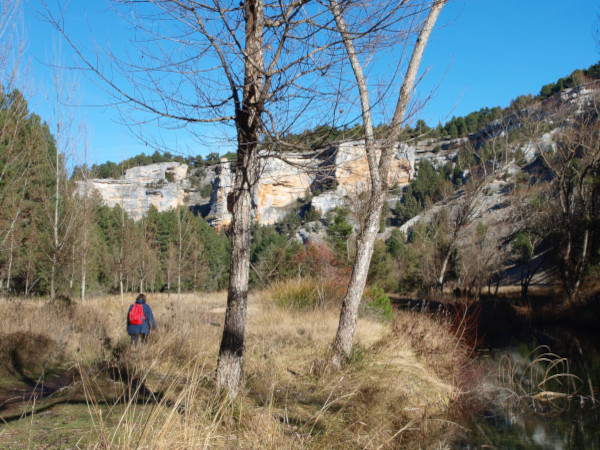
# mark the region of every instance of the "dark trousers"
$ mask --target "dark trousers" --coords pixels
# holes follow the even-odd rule
[[[138,342],[138,340],[141,340],[141,343],[146,345],[148,336],[147,334],[143,334],[139,333],[141,334],[132,334],[131,337],[131,345],[136,345]]]

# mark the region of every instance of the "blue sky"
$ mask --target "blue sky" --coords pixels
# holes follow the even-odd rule
[[[588,67],[600,59],[593,32],[599,20],[600,3],[590,0],[451,0],[442,13],[424,56],[423,67],[428,67],[428,73],[420,87],[420,96],[425,97],[435,88],[434,96],[418,116],[433,125],[484,107],[507,106],[512,99],[522,94],[537,94],[541,86],[569,74],[575,69]],[[143,152],[151,153],[155,150],[139,140],[122,124],[117,109],[105,106],[110,100],[106,92],[80,73],[72,73],[69,77],[77,79],[79,106],[74,110],[77,117],[84,118],[88,132],[88,163],[101,163],[108,160],[117,162]],[[45,62],[52,61],[55,48],[61,47],[62,60],[69,66],[74,59],[68,46],[60,43],[60,38],[34,11],[40,7],[39,0],[31,0],[24,12],[26,59],[30,64],[33,83],[36,87],[30,102],[32,110],[51,122],[50,111],[43,92],[52,89]],[[72,0],[67,17],[68,31],[80,42],[89,43],[90,27],[99,45],[108,45],[120,52],[119,43],[124,40],[125,30],[119,20],[101,13],[104,2]],[[199,143],[186,129],[158,131],[159,139],[184,154],[206,154],[212,151],[223,153],[233,148],[222,137],[223,131],[215,127],[205,127],[201,133],[206,137]]]

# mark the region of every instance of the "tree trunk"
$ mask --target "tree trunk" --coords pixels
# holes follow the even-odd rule
[[[357,253],[348,289],[344,298],[337,332],[333,350],[332,365],[337,369],[341,368],[342,363],[349,358],[356,325],[359,304],[363,294],[385,198],[389,171],[394,147],[402,130],[402,125],[423,53],[432,29],[446,0],[436,0],[430,10],[417,39],[400,93],[390,128],[389,140],[383,145],[379,159],[376,155],[373,126],[368,91],[367,81],[355,49],[352,35],[348,31],[337,0],[330,0],[330,6],[339,32],[346,49],[347,55],[355,76],[361,104],[362,117],[365,134],[365,147],[369,168],[371,186],[370,193],[370,202],[367,212],[364,226],[357,241]]]
[[[50,298],[52,301],[55,297],[55,282],[56,262],[56,255],[55,253],[52,257],[51,262],[51,268],[50,289]]]
[[[88,242],[87,233],[87,222],[84,226],[83,239],[81,268],[82,272],[81,277],[81,301],[84,302],[85,300],[86,283],[87,267],[86,269],[87,263],[87,250],[88,252],[87,246]],[[84,212],[86,219],[87,221],[87,212]]]
[[[225,389],[230,396],[236,396],[242,379],[244,339],[246,318],[250,252],[251,190],[258,178],[258,145],[264,102],[262,95],[264,75],[263,29],[264,25],[263,6],[262,0],[247,0],[244,4],[246,28],[245,67],[243,97],[241,107],[236,109],[236,122],[238,142],[234,188],[232,194],[232,204],[230,277],[225,321],[218,362],[216,378],[217,389]]]
[[[72,248],[71,263],[71,270],[69,282],[69,294],[71,297],[72,293],[74,282],[76,268],[75,270],[75,247],[73,244]]]
[[[442,292],[443,294],[443,290],[445,275],[447,268],[451,255],[453,249],[451,247],[446,254],[442,263],[439,276],[437,282],[438,280],[438,288],[441,294]]]
[[[371,194],[369,209],[364,227],[357,241],[357,253],[347,292],[343,302],[338,328],[334,345],[334,355],[332,361],[333,367],[340,368],[345,360],[350,356],[357,321],[358,309],[364,292],[370,263],[373,252],[375,239],[378,232],[382,208],[385,198],[385,192],[380,191]]]
[[[124,309],[124,291],[123,274],[121,270],[119,272],[119,286],[120,290],[121,306],[121,310],[123,313]]]
[[[13,247],[14,241],[11,236],[10,246],[9,261],[7,273],[6,288],[6,293],[8,297],[10,294],[10,282],[12,274],[13,254]]]
[[[83,302],[85,301],[86,287],[86,274],[87,272],[85,268],[83,268],[82,271],[82,275],[81,294],[81,301]]]
[[[243,189],[240,193],[234,207],[231,228],[232,250],[231,254],[230,279],[224,330],[220,348],[217,373],[217,386],[226,389],[229,394],[233,396],[237,394],[242,375],[243,365],[243,354],[247,304],[247,295],[249,271],[250,229],[250,219],[251,201],[249,189]]]
[[[54,211],[53,236],[52,261],[50,287],[50,296],[52,301],[55,297],[56,293],[55,288],[55,284],[57,260],[59,248],[59,232],[58,228],[59,222],[59,206],[60,192],[59,190],[60,174],[59,166],[60,167],[58,144],[56,147],[55,162],[55,194]],[[60,123],[57,126],[57,141],[59,141],[61,134]]]

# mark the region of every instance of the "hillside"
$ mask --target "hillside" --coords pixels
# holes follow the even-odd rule
[[[501,161],[501,165],[508,167],[511,162],[513,174],[520,169],[514,160],[516,153],[520,159],[518,163],[529,163],[535,159],[539,147],[547,149],[552,146],[553,132],[549,132],[533,137],[519,131],[524,120],[549,124],[554,128],[560,127],[578,112],[600,90],[600,81],[563,90],[552,96],[487,123],[485,127],[464,137],[454,138],[447,136],[436,138],[423,137],[398,144],[389,182],[395,188],[389,200],[391,206],[402,196],[397,194],[416,178],[421,160],[428,160],[436,169],[450,163],[454,177],[468,176],[468,167],[486,157],[491,159],[490,151],[504,151],[497,148],[503,146],[508,147],[513,159]],[[325,148],[302,153],[263,154],[260,183],[253,192],[255,220],[262,225],[276,224],[291,210],[307,210],[313,208],[323,214],[337,207],[344,207],[365,188],[368,178],[368,171],[364,149],[360,141],[332,142]],[[121,204],[130,216],[139,221],[151,204],[160,212],[179,205],[185,205],[204,216],[210,223],[219,228],[230,223],[230,214],[227,210],[227,196],[231,189],[232,177],[232,162],[225,157],[216,162],[196,169],[183,162],[165,162],[130,168],[121,179],[98,178],[79,183],[82,193],[86,184],[99,192],[107,206]],[[466,151],[468,158],[476,161],[464,161]]]

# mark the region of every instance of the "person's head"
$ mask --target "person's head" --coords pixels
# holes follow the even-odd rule
[[[139,294],[136,299],[136,301],[139,301],[146,302],[146,296],[143,294]]]

